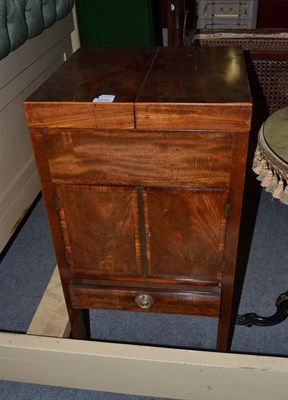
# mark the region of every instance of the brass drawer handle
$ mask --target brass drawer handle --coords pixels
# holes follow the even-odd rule
[[[135,299],[136,304],[141,308],[146,309],[150,308],[154,304],[154,300],[153,300],[152,296],[151,296],[147,294],[140,294],[136,296]]]

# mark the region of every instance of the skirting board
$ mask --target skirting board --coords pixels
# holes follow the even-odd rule
[[[127,345],[35,336],[0,333],[0,379],[74,388],[169,398],[173,399],[202,400],[287,400],[287,359],[283,358],[252,356],[171,349],[133,345]]]
[[[177,399],[200,400],[287,400],[288,390],[288,360],[283,358],[172,349],[167,348],[76,340],[57,337],[34,336],[47,334],[51,336],[59,334],[66,335],[69,329],[67,313],[63,305],[64,299],[57,266],[28,330],[29,335],[0,333],[0,379],[82,389]],[[63,320],[57,316],[59,312],[62,316]]]

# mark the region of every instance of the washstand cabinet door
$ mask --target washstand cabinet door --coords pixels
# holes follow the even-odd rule
[[[158,189],[151,188],[144,190],[144,196],[146,228],[146,245],[148,278],[189,279],[209,284],[217,284],[223,258],[226,221],[225,214],[228,192],[223,190]]]
[[[58,196],[61,225],[71,272],[83,278],[103,277],[136,276],[141,275],[141,257],[138,216],[137,188],[84,185],[59,185],[56,190]]]

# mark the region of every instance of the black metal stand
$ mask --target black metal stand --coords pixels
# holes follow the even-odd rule
[[[252,327],[253,325],[260,326],[272,326],[280,323],[284,321],[288,316],[288,290],[279,296],[276,301],[275,306],[278,308],[274,315],[267,317],[258,316],[257,314],[253,313],[249,313],[242,315],[238,315],[236,321],[236,325],[244,325],[248,327]]]

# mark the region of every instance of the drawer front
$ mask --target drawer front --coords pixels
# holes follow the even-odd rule
[[[216,20],[206,19],[199,19],[197,22],[197,28],[200,29],[214,30],[225,29],[251,29],[255,27],[254,25],[255,25],[252,20],[245,19],[239,20],[241,19],[230,19],[228,18],[224,19],[220,19],[220,18]]]
[[[114,131],[105,131],[58,129],[52,129],[43,133],[52,179],[55,183],[82,183],[104,185],[142,185],[182,187],[202,187],[229,188],[232,152],[235,134],[227,133],[191,132],[168,132]]]
[[[219,312],[220,297],[218,292],[198,292],[180,291],[158,290],[151,288],[140,288],[134,289],[110,287],[106,288],[99,285],[84,285],[70,284],[70,293],[73,307],[78,308],[86,308],[109,309],[148,312],[175,313],[196,315],[217,316]]]
[[[220,19],[226,18],[247,19],[251,19],[253,16],[253,9],[254,11],[253,1],[232,1],[204,1],[200,2],[198,7],[199,13],[199,18]]]

